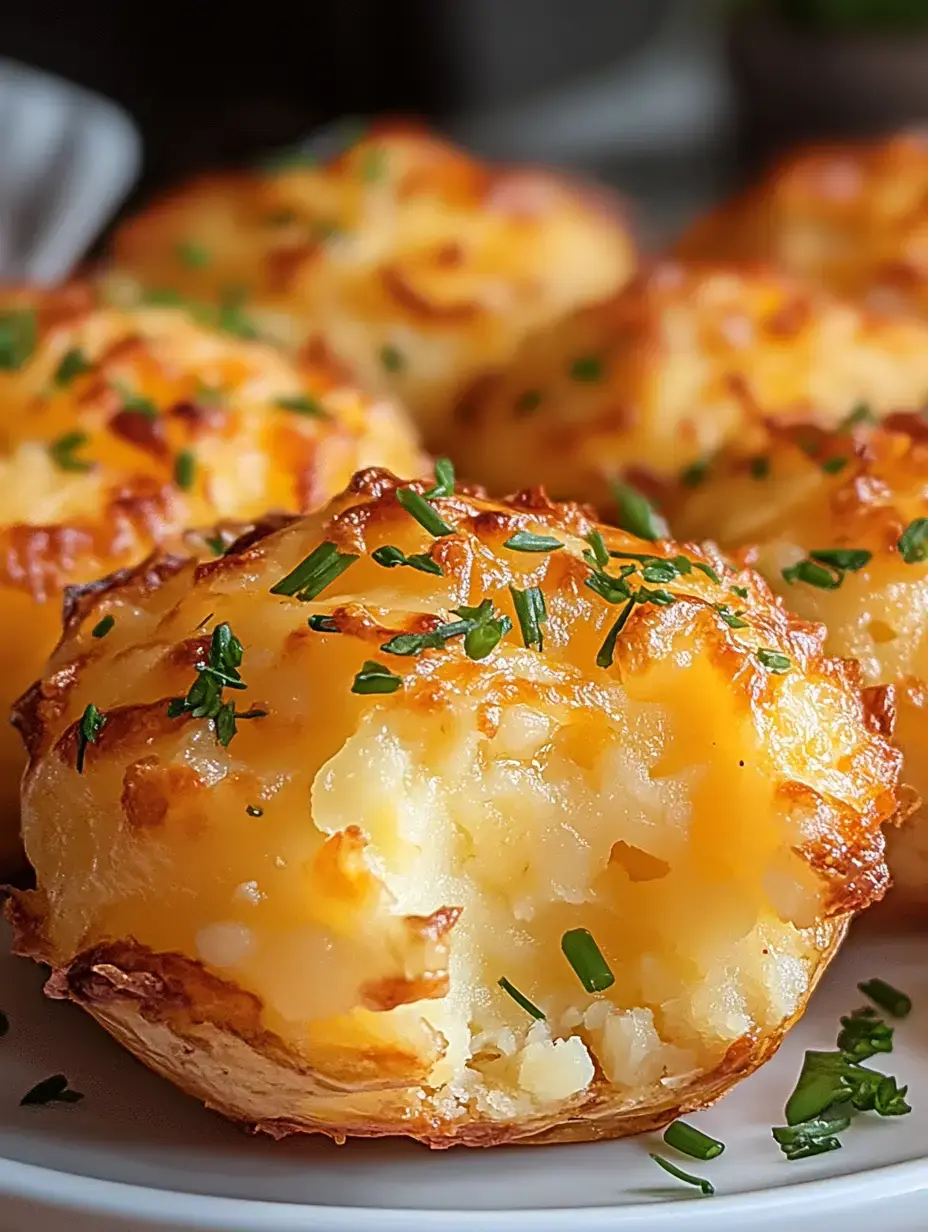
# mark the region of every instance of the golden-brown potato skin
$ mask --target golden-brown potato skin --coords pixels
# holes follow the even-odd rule
[[[260,329],[282,343],[327,354],[346,366],[366,388],[398,396],[418,420],[431,446],[445,447],[449,404],[479,374],[506,364],[525,335],[583,304],[613,293],[628,277],[636,260],[628,231],[612,205],[548,172],[526,168],[493,168],[411,125],[380,124],[327,164],[291,163],[271,171],[205,177],[154,204],[116,232],[106,284],[117,297],[146,287],[210,302],[239,288],[249,288],[245,310]]]
[[[697,221],[677,244],[678,255],[686,259],[765,260],[808,278],[836,292],[864,300],[881,309],[896,307],[926,315],[928,308],[928,139],[924,133],[910,132],[871,142],[809,147],[783,157],[750,189]]]
[[[31,762],[24,780],[23,832],[39,888],[11,900],[18,949],[53,965],[50,994],[76,999],[147,1064],[230,1117],[271,1133],[406,1134],[434,1146],[610,1137],[642,1131],[714,1100],[773,1052],[841,939],[849,917],[884,891],[882,824],[896,812],[899,755],[886,740],[883,698],[858,693],[855,666],[822,656],[823,630],[790,617],[754,573],[729,574],[719,557],[597,526],[582,506],[553,504],[539,491],[497,504],[470,490],[430,497],[431,531],[409,495],[429,488],[368,470],[323,513],[244,540],[224,557],[201,564],[159,560],[77,599],[47,672],[16,708]],[[221,622],[241,641],[238,730],[224,747],[212,720],[169,709],[205,668]],[[559,952],[562,933],[576,927],[591,929],[616,978],[606,998],[586,993]],[[503,622],[497,646],[473,644],[459,627],[415,654],[391,639],[435,633],[487,600]],[[353,559],[302,603],[281,580],[298,570],[307,586],[321,544]],[[541,647],[524,645],[513,589],[544,594]],[[639,601],[608,602],[595,587],[603,552]],[[352,681],[369,659],[394,676],[391,693],[355,693]],[[536,1023],[496,983],[504,974],[547,1015]],[[91,702],[107,720],[81,750],[81,720]],[[511,546],[518,533],[549,536],[543,552]],[[371,555],[391,548],[420,563],[390,567]],[[95,641],[91,630],[108,615],[115,619],[108,637]]]
[[[358,466],[376,463],[416,469],[420,456],[413,431],[394,407],[357,393],[319,365],[296,365],[267,347],[204,328],[180,311],[150,308],[122,311],[94,307],[88,290],[76,287],[54,292],[10,291],[0,296],[0,326],[23,336],[0,371],[0,591],[4,628],[0,661],[5,707],[34,679],[58,637],[62,590],[138,561],[155,546],[191,525],[208,525],[223,519],[250,519],[274,508],[293,511],[314,509],[341,489]],[[0,870],[7,871],[18,850],[18,782],[23,763],[19,739],[5,724],[0,739]]]
[[[731,439],[742,439],[767,417],[814,419],[832,427],[862,400],[879,413],[921,404],[928,392],[928,327],[919,320],[883,317],[810,289],[800,281],[758,266],[732,266],[664,261],[642,273],[611,301],[584,309],[529,339],[507,371],[477,384],[459,403],[453,452],[466,474],[496,492],[512,491],[530,482],[541,483],[560,497],[587,500],[602,508],[609,504],[608,477],[624,473],[654,497],[669,499],[679,479]]]
[[[857,659],[867,686],[892,686],[896,737],[905,755],[904,777],[917,796],[928,800],[928,639],[924,636],[928,606],[928,566],[917,544],[905,557],[899,539],[916,520],[928,516],[928,434],[922,415],[898,414],[878,429],[864,422],[846,432],[824,433],[809,425],[772,430],[750,456],[734,448],[714,461],[701,485],[691,491],[675,519],[680,534],[715,539],[739,561],[758,568],[786,603],[803,618],[824,623],[828,627],[827,652]],[[888,860],[895,885],[882,912],[928,920],[928,828],[924,807],[911,813],[898,830],[888,832]],[[782,575],[811,552],[833,549],[862,550],[869,558],[857,569],[811,575],[822,585]]]

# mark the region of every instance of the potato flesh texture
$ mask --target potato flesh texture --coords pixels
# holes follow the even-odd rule
[[[533,755],[513,756],[513,732],[504,733],[500,757],[478,727],[466,687],[448,707],[418,708],[353,697],[348,684],[370,649],[352,638],[306,634],[304,606],[282,600],[277,605],[241,605],[227,613],[244,644],[248,702],[268,704],[275,718],[243,723],[227,756],[204,723],[195,722],[157,746],[160,757],[195,767],[213,790],[176,799],[162,828],[135,831],[121,819],[121,773],[97,764],[92,748],[83,779],[51,757],[29,793],[27,847],[50,897],[54,948],[66,955],[104,938],[132,936],[156,950],[176,949],[195,957],[219,924],[250,929],[250,945],[222,974],[263,997],[265,1023],[299,1048],[340,1042],[357,1032],[428,1054],[436,1027],[450,1044],[433,1077],[466,1095],[469,1039],[510,1029],[522,1041],[529,1019],[495,984],[502,973],[543,1004],[556,1031],[562,1014],[590,1002],[559,951],[565,928],[591,927],[617,975],[610,1002],[652,1008],[663,1042],[680,1046],[697,1065],[710,1065],[747,1027],[772,1027],[800,1004],[817,954],[811,940],[780,920],[769,893],[771,871],[785,873],[805,925],[815,916],[815,889],[803,865],[784,853],[793,836],[771,791],[785,747],[815,714],[787,715],[782,732],[758,737],[745,704],[710,664],[684,647],[621,687],[604,672],[601,685],[542,708],[553,731]],[[340,928],[323,927],[307,888],[307,867],[327,831],[358,823],[371,833],[374,867],[396,899],[391,912],[425,914],[443,905],[466,908],[451,937],[450,996],[378,1014],[353,1009],[359,983],[389,967],[382,914],[343,919]],[[207,593],[182,609],[182,629],[168,605],[159,634],[165,641],[89,671],[69,705],[73,719],[91,697],[101,708],[170,694],[160,662],[164,650],[210,612],[220,620],[225,596]],[[637,881],[609,852],[619,839],[670,866],[657,880]],[[110,651],[154,632],[150,613],[138,610],[117,623]],[[570,644],[570,659],[591,663],[609,611],[603,611]],[[551,669],[529,652],[511,651],[505,656],[513,678],[545,676]],[[178,601],[188,584],[181,578],[166,589]],[[279,651],[299,628],[299,650]],[[261,804],[264,817],[248,817],[247,804]]]

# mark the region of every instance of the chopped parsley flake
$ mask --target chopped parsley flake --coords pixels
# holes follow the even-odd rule
[[[898,549],[905,563],[919,563],[928,558],[928,518],[922,517],[911,521],[898,539]]]

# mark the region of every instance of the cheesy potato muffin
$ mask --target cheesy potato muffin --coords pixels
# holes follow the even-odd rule
[[[369,389],[398,396],[419,421],[431,445],[445,444],[449,401],[478,374],[506,364],[525,335],[585,303],[613,293],[626,280],[634,263],[633,247],[624,224],[612,208],[549,173],[526,168],[491,168],[422,130],[390,124],[376,126],[327,164],[300,158],[266,171],[205,177],[160,200],[116,233],[106,285],[116,298],[150,292],[223,303],[222,311],[289,346],[305,345],[338,360]]]
[[[12,900],[18,950],[52,964],[51,995],[75,999],[149,1066],[230,1117],[271,1134],[409,1135],[433,1146],[598,1138],[639,1132],[711,1102],[773,1053],[839,943],[850,915],[881,894],[886,881],[881,824],[896,812],[898,754],[885,739],[885,698],[858,692],[856,666],[822,655],[823,629],[788,616],[755,573],[731,574],[717,555],[596,525],[579,505],[554,505],[538,491],[501,504],[455,488],[448,465],[439,463],[434,487],[367,470],[324,512],[243,542],[217,561],[157,564],[77,598],[46,674],[21,700],[15,713],[31,759],[23,784],[23,829],[38,888]]]
[[[749,456],[735,448],[715,461],[681,508],[676,525],[681,534],[712,538],[761,571],[789,607],[804,618],[827,625],[826,652],[858,659],[866,685],[892,686],[898,743],[905,754],[905,779],[922,799],[928,800],[928,642],[928,431],[922,416],[897,415],[874,431],[862,411],[844,431],[826,434],[810,426],[771,430],[764,446]],[[928,921],[928,825],[923,807],[888,835],[888,861],[895,885],[885,909]]]
[[[841,293],[864,299],[881,308],[900,307],[928,315],[928,140],[923,133],[907,133],[872,142],[808,148],[789,155],[776,164],[759,183],[697,222],[681,240],[677,252],[685,258],[738,259],[765,259]]]
[[[766,415],[781,419],[812,416],[833,426],[863,399],[879,412],[921,404],[928,393],[928,325],[916,319],[886,318],[810,289],[796,279],[761,268],[664,262],[646,271],[610,301],[581,310],[528,340],[506,372],[478,383],[459,403],[454,450],[464,472],[500,493],[533,483],[544,484],[553,494],[609,504],[609,477],[625,473],[653,496],[669,495],[680,479],[691,480],[723,442],[750,434]]]
[[[62,590],[135,562],[186,526],[251,518],[272,507],[292,511],[313,509],[341,490],[358,466],[377,462],[410,469],[420,464],[413,431],[393,407],[361,395],[319,367],[297,367],[270,348],[209,331],[175,310],[95,310],[86,291],[71,287],[64,292],[9,292],[0,296],[0,598],[7,636],[0,640],[0,673],[5,709],[37,674],[59,635]],[[18,782],[24,762],[19,738],[4,724],[0,738],[0,877],[7,875],[18,851]]]

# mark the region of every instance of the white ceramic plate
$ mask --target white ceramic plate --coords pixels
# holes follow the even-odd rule
[[[765,1232],[800,1227],[842,1228],[842,1232],[913,1232],[928,1225],[928,977],[921,939],[852,939],[828,975],[807,1013],[774,1060],[744,1083],[717,1108],[690,1119],[728,1144],[723,1157],[689,1169],[713,1180],[717,1196],[707,1198],[667,1177],[648,1157],[647,1150],[666,1150],[656,1134],[622,1142],[554,1147],[432,1152],[412,1144],[361,1141],[339,1148],[323,1140],[291,1139],[279,1143],[247,1136],[195,1104],[137,1064],[75,1007],[48,1001],[41,995],[42,973],[35,965],[6,956],[7,933],[0,934],[0,1004],[10,1017],[11,1031],[0,1042],[0,1231],[5,1232],[147,1232],[182,1229],[216,1232],[429,1232],[583,1232],[588,1229],[636,1232]],[[788,1164],[769,1136],[797,1076],[804,1048],[833,1048],[840,1015],[863,1003],[855,983],[878,973],[912,994],[916,1009],[897,1029],[895,1053],[871,1062],[909,1083],[913,1114],[894,1121],[862,1116],[844,1136],[844,1150]],[[86,1096],[81,1104],[20,1108],[19,1099],[37,1080],[60,1071]]]

